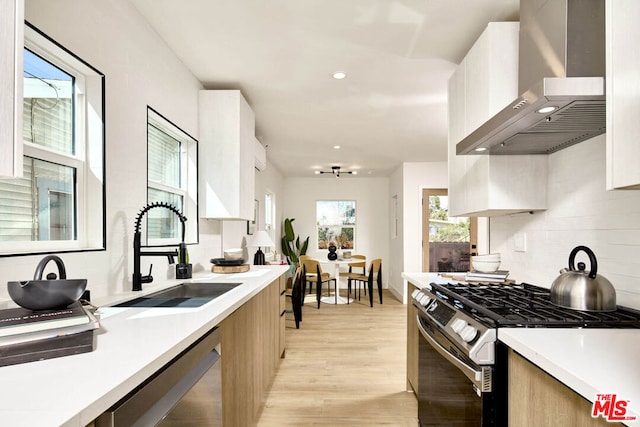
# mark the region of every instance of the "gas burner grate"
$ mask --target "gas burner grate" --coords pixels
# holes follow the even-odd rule
[[[525,283],[517,284],[463,283],[453,283],[441,284],[431,283],[433,293],[440,298],[448,301],[457,309],[490,326],[501,327],[587,327],[640,328],[640,311],[622,307],[613,312],[593,312],[573,310],[559,307],[551,303],[549,289]]]

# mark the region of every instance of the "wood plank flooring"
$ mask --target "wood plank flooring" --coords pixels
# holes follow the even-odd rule
[[[286,426],[417,426],[417,402],[413,394],[406,391],[406,306],[397,301],[392,294],[385,290],[383,296],[383,305],[379,305],[377,294],[372,309],[367,300],[356,301],[348,305],[332,305],[324,304],[318,309],[314,300],[303,305],[303,320],[299,329],[295,329],[292,315],[288,314],[286,334],[286,358],[283,359],[260,414],[257,427]]]

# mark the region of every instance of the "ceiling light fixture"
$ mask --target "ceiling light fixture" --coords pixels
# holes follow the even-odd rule
[[[338,80],[346,78],[346,73],[340,71],[333,73],[333,78]]]
[[[357,175],[358,172],[354,170],[355,171],[342,171],[340,167],[341,166],[332,166],[331,169],[333,170],[329,171],[321,171],[317,170],[316,169],[315,174],[319,175],[320,174],[332,174],[337,178],[339,178],[341,174],[350,174]]]

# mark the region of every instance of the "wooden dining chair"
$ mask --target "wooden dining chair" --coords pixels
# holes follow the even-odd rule
[[[348,272],[341,272],[340,275],[341,278],[347,278],[347,291],[350,296],[351,292],[351,277],[362,275],[366,275],[366,256],[362,255],[353,255],[352,258],[358,260],[348,264]]]
[[[332,280],[334,284],[334,292],[337,305],[337,279],[331,277],[330,273],[323,272],[321,268],[320,264],[317,260],[309,259],[304,262],[305,270],[308,272],[310,271],[315,273],[310,279],[308,273],[307,273],[306,280],[313,285],[313,283],[316,283],[316,294],[318,309],[320,308],[320,304],[323,285],[326,282],[328,286],[328,293],[330,297],[330,287]]]
[[[358,300],[360,300],[360,287],[364,285],[368,288],[369,292],[370,305],[373,307],[373,286],[374,280],[377,284],[380,301],[382,305],[382,263],[381,259],[373,259],[369,267],[368,275],[359,275],[351,278],[351,280],[355,282],[358,289]]]
[[[299,265],[305,267],[306,275],[305,274],[306,279],[303,286],[303,293],[306,293],[307,284],[309,284],[309,294],[311,294],[313,289],[313,283],[317,281],[316,276],[315,266],[308,262],[313,260],[309,255],[299,255]]]
[[[302,307],[304,299],[303,284],[306,282],[304,266],[299,266],[296,271],[292,281],[292,288],[285,290],[285,296],[291,299],[292,310],[285,310],[293,313],[296,327],[296,329],[299,329],[300,322],[302,321]]]

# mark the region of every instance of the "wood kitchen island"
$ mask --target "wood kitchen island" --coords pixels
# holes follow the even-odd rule
[[[276,370],[284,349],[281,287],[285,284],[288,266],[252,266],[252,270],[246,273],[226,275],[208,274],[193,277],[197,281],[239,281],[243,284],[199,308],[122,308],[106,306],[172,286],[185,281],[169,281],[159,284],[146,285],[142,293],[128,293],[102,301],[93,301],[101,305],[101,326],[96,338],[96,347],[93,352],[0,368],[3,387],[0,391],[0,424],[15,426],[84,426],[89,424],[107,409],[173,359],[198,339],[217,326],[221,328],[223,375],[223,419],[244,420],[250,424],[258,411],[264,392]]]

